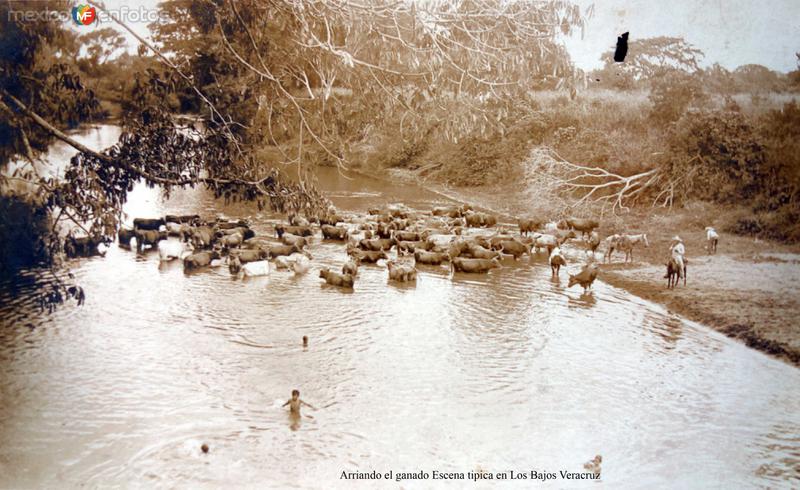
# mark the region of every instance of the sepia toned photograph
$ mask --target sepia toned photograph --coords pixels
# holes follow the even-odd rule
[[[0,490],[97,488],[262,489],[799,488],[800,471],[800,1],[782,0],[0,0]]]

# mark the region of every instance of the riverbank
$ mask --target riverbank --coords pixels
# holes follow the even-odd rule
[[[800,248],[722,232],[717,254],[709,255],[705,249],[705,226],[716,226],[718,230],[727,212],[709,205],[697,204],[683,209],[634,211],[624,216],[609,216],[602,220],[598,231],[602,237],[615,233],[647,233],[651,247],[636,249],[633,263],[623,264],[623,255],[617,255],[610,264],[602,264],[601,280],[663,306],[672,312],[710,327],[753,348],[800,367],[800,324],[796,320],[800,313]],[[528,189],[516,189],[509,186],[494,186],[458,189],[422,181],[410,172],[391,172],[391,178],[414,182],[452,199],[490,210],[511,223],[516,223],[516,217],[552,218],[548,210],[553,207]],[[663,276],[671,238],[677,233],[686,244],[688,261],[687,284],[668,290]]]

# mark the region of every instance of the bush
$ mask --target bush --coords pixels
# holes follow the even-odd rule
[[[45,209],[29,201],[14,195],[0,195],[0,242],[0,277],[8,277],[18,270],[47,262],[51,255],[48,253],[49,239],[48,217]]]
[[[703,107],[708,100],[708,96],[704,93],[701,80],[697,77],[678,70],[668,70],[653,79],[649,99],[652,104],[650,119],[658,125],[665,126],[672,122],[676,121],[691,107],[698,108]]]
[[[758,132],[766,150],[768,170],[774,181],[770,200],[764,204],[769,208],[776,208],[793,203],[798,204],[800,191],[800,105],[793,101],[784,105],[782,109],[770,111],[759,119]]]
[[[753,129],[742,114],[734,112],[714,111],[690,111],[676,123],[669,136],[668,174],[675,178],[686,178],[685,192],[690,196],[723,203],[749,201],[765,190],[768,180],[768,174],[765,170],[765,155]]]
[[[785,104],[782,110],[771,112],[758,119],[751,119],[739,112],[715,111],[690,111],[675,124],[670,133],[665,173],[673,179],[684,178],[683,197],[737,205],[749,208],[730,220],[725,227],[731,232],[793,242],[800,241],[800,108],[795,103]]]

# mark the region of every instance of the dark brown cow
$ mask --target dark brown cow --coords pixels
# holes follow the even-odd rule
[[[301,253],[301,249],[294,245],[275,245],[269,247],[268,252],[270,258],[274,258],[278,256],[287,256],[293,253]]]
[[[324,239],[337,240],[346,240],[349,235],[347,228],[334,226],[326,224],[323,224],[321,227],[322,234]]]
[[[406,282],[415,281],[417,277],[417,272],[414,266],[410,264],[406,264],[394,261],[388,261],[387,265],[389,273],[389,280],[400,282]]]
[[[358,249],[351,249],[348,253],[353,257],[358,259],[362,263],[375,263],[382,259],[389,259],[388,255],[382,251],[366,251]]]
[[[252,262],[263,260],[269,258],[269,251],[264,249],[231,249],[229,253],[232,256],[237,256],[242,264]]]
[[[305,237],[308,236],[313,236],[313,231],[311,227],[305,226],[290,226],[279,224],[275,225],[276,236],[279,238],[282,237],[284,233],[289,233]]]
[[[183,223],[187,223],[191,224],[195,223],[200,220],[200,216],[195,214],[193,215],[165,215],[165,222],[179,223],[179,224]]]
[[[133,223],[135,230],[151,230],[158,231],[160,227],[165,225],[164,219],[158,218],[159,219],[136,218]]]
[[[120,227],[118,234],[118,238],[120,246],[130,247],[130,242],[133,237],[134,239],[134,230],[123,227]]]
[[[500,246],[499,251],[505,254],[509,254],[513,256],[515,261],[516,260],[523,256],[522,255],[526,254],[530,254],[530,247],[523,244],[515,240],[505,240],[500,242]]]
[[[220,257],[219,253],[216,250],[212,251],[207,251],[194,253],[184,258],[184,271],[192,270],[208,266],[210,265],[212,260],[219,259]]]
[[[434,246],[433,242],[424,241],[401,241],[397,243],[398,252],[404,252],[413,253],[419,250],[430,251]]]
[[[147,230],[135,229],[134,233],[137,243],[137,251],[141,252],[145,246],[156,246],[159,241],[167,239],[167,231]]]
[[[542,225],[544,221],[533,219],[526,219],[520,218],[518,222],[520,233],[522,235],[526,235],[530,232],[534,232],[539,229]]]
[[[367,250],[375,251],[390,250],[397,243],[396,240],[390,238],[388,239],[363,239],[359,241],[359,245],[362,249]]]
[[[359,258],[352,258],[342,266],[342,274],[348,274],[355,278],[358,273]]]
[[[577,218],[572,217],[565,220],[568,227],[575,230],[582,232],[582,236],[583,235],[590,233],[599,226],[599,222],[593,219],[589,219]]]

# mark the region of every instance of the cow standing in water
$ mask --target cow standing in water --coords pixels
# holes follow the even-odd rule
[[[552,250],[549,260],[553,277],[558,277],[560,270],[560,268],[567,265],[564,257],[561,252],[560,247],[557,247]]]
[[[590,263],[585,265],[579,273],[574,275],[569,275],[569,279],[568,288],[570,288],[574,285],[578,284],[584,288],[584,295],[590,289],[598,274],[598,267],[595,263]]]

